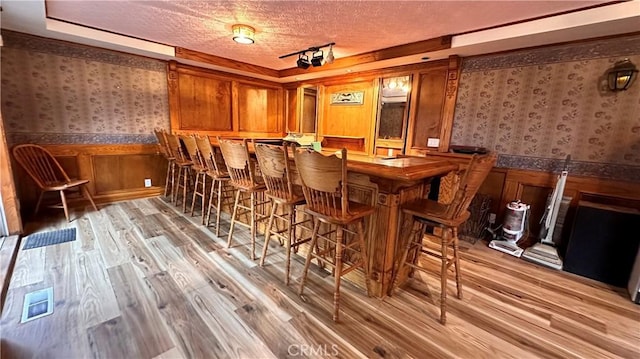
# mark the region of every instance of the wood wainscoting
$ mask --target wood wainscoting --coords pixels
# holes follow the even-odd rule
[[[54,145],[42,145],[53,154],[71,178],[81,178],[89,180],[88,188],[96,202],[105,203],[122,200],[159,195],[163,192],[166,176],[167,161],[158,153],[157,144],[59,144]],[[29,215],[33,212],[39,191],[36,185],[19,166],[14,166],[14,172],[23,214]],[[147,178],[152,180],[152,187],[144,187],[144,181]]]

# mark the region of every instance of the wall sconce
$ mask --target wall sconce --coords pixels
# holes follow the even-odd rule
[[[305,69],[309,68],[310,64],[308,57],[305,53],[301,53],[299,54],[299,58],[297,61],[297,67],[302,68],[300,69]]]
[[[254,44],[254,39],[255,29],[247,25],[237,24],[232,26],[233,36],[233,40],[241,44]]]
[[[632,62],[625,58],[624,60],[617,62],[612,69],[608,70],[607,73],[608,86],[611,91],[624,91],[628,89],[637,76],[638,71],[636,67]]]
[[[332,47],[336,43],[329,43],[324,45],[311,47],[307,49],[298,51],[285,55],[279,56],[280,59],[295,55],[299,55],[297,62],[297,67],[303,69],[307,69],[311,64],[315,67],[321,66],[325,63],[333,63],[334,59]],[[321,49],[325,47],[330,47],[330,49],[326,59],[324,59],[324,55]],[[311,52],[312,56],[310,61],[307,52]]]

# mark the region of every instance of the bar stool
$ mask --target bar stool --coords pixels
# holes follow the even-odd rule
[[[167,132],[166,135],[168,146],[175,158],[175,162],[178,167],[177,181],[173,189],[173,196],[172,202],[177,206],[180,187],[182,187],[182,201],[183,213],[186,212],[186,201],[188,185],[190,181],[190,175],[192,163],[191,159],[186,156],[183,150],[178,136]]]
[[[165,130],[157,128],[153,130],[158,141],[158,145],[161,153],[168,163],[166,176],[164,196],[167,197],[169,193],[172,189],[174,185],[175,171],[176,164],[175,159],[167,143],[166,134]],[[170,193],[173,195],[173,192]]]
[[[195,174],[195,182],[193,188],[192,200],[190,210],[190,215],[193,216],[197,197],[200,197],[201,208],[201,212],[204,218],[205,208],[206,184],[207,170],[207,166],[199,151],[195,138],[190,135],[178,135],[184,145],[190,158],[191,158],[192,164],[191,169],[193,174]]]
[[[280,146],[253,142],[261,174],[267,186],[265,194],[271,201],[271,210],[265,233],[265,241],[259,266],[263,266],[267,253],[268,245],[272,235],[284,241],[286,250],[285,284],[289,285],[291,253],[292,248],[296,249],[302,244],[308,242],[312,238],[296,239],[296,227],[304,223],[308,223],[309,219],[296,223],[297,206],[306,203],[301,186],[292,183],[287,144]],[[286,229],[273,231],[273,226],[279,219],[286,224]],[[278,214],[278,207],[282,210],[284,214]]]
[[[441,268],[440,275],[441,279],[440,322],[446,325],[446,299],[447,271],[450,266],[454,265],[457,290],[457,297],[462,300],[462,290],[458,243],[458,229],[470,216],[468,209],[470,203],[496,162],[495,152],[484,156],[473,155],[466,169],[457,173],[460,177],[457,188],[449,203],[441,203],[437,201],[426,199],[418,199],[402,205],[402,216],[410,216],[407,221],[408,225],[404,227],[401,238],[409,238],[401,253],[401,258],[396,266],[396,270],[391,291],[399,285],[398,280],[399,274],[407,266],[427,273],[427,269],[419,266],[419,254],[424,254],[433,256],[441,260]],[[431,249],[422,241],[424,239],[441,244],[439,253]],[[453,253],[450,259],[448,255],[448,246],[453,246]],[[415,253],[415,260],[407,260],[410,252]],[[432,230],[425,234],[427,229]]]
[[[307,255],[299,292],[302,296],[312,257],[333,267],[334,281],[334,305],[333,320],[338,322],[339,316],[340,284],[342,276],[360,267],[364,270],[367,293],[370,289],[369,265],[364,236],[364,219],[374,213],[375,207],[353,202],[348,200],[347,177],[347,150],[342,148],[340,158],[336,155],[325,156],[320,153],[306,149],[295,149],[294,154],[295,164],[301,180],[306,201],[305,211],[314,217],[314,224],[310,248],[316,248],[320,223],[322,222],[335,227],[336,239],[324,238],[328,243],[335,245],[316,253],[310,249]],[[343,259],[347,253],[351,255],[360,252],[360,259],[349,264],[348,269],[343,267]],[[355,235],[357,239],[349,243],[344,236],[344,232]],[[325,255],[335,251],[335,257],[333,261]],[[356,231],[348,230],[349,225],[355,225]],[[359,250],[355,249],[357,245]]]
[[[203,208],[203,216],[202,220],[204,225],[209,226],[212,207],[216,209],[215,231],[215,235],[219,237],[220,217],[222,203],[223,199],[232,198],[231,196],[223,196],[227,191],[223,191],[223,188],[226,188],[230,178],[220,152],[216,151],[211,145],[209,138],[194,135],[195,140],[199,151],[206,166],[206,175],[212,179],[209,195],[209,200],[206,214]]]
[[[248,140],[223,139],[218,136],[218,140],[230,177],[230,183],[236,189],[236,193],[228,238],[227,248],[231,246],[234,228],[236,223],[250,228],[251,238],[251,246],[250,259],[255,260],[255,246],[257,226],[258,221],[268,218],[262,214],[257,213],[256,209],[269,202],[267,201],[259,201],[257,194],[262,193],[267,189],[262,179],[256,175],[255,164],[251,159],[248,148]],[[242,214],[249,214],[249,223],[244,223],[237,220],[239,208]],[[244,194],[246,200],[247,194],[250,202],[248,206],[244,205],[241,199]]]

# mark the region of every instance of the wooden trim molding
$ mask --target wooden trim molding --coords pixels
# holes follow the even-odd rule
[[[200,62],[216,66],[248,72],[263,75],[279,78],[279,71],[264,67],[230,59],[200,52],[179,47],[175,47],[175,51],[176,57],[182,59]]]
[[[459,80],[461,68],[461,58],[456,55],[449,56],[446,84],[445,95],[442,114],[442,118],[440,140],[438,151],[443,152],[447,152],[449,149],[452,131],[456,101],[459,84]]]
[[[0,112],[0,193],[7,226],[7,230],[9,234],[21,234],[23,230],[18,199],[15,185],[9,151],[5,134],[3,120]]]

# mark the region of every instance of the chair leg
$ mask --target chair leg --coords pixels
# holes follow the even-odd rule
[[[458,231],[457,227],[452,229],[453,233],[453,250],[455,270],[456,281],[457,291],[457,295],[458,299],[462,299],[463,297],[462,287],[461,274],[459,259],[459,250]]]
[[[193,216],[194,210],[195,208],[196,198],[198,194],[198,189],[200,177],[200,173],[197,173],[193,192],[192,197],[192,202],[190,208],[190,216]]]
[[[362,220],[357,223],[357,231],[359,243],[361,250],[362,265],[365,275],[365,280],[367,292],[367,295],[370,296],[371,290],[370,276],[369,271],[369,267],[368,252],[366,247],[364,231],[363,220]]]
[[[256,232],[256,205],[255,207],[256,200],[256,196],[255,192],[251,192],[250,197],[250,222],[251,244],[251,251],[250,256],[251,260],[255,260],[255,254]]]
[[[85,185],[82,185],[82,191],[84,195],[90,202],[95,211],[98,211],[97,207],[93,199]]]
[[[318,236],[318,232],[320,224],[320,221],[314,218],[314,226],[308,254],[306,258],[298,294],[301,295],[303,294],[304,287],[306,283],[308,271],[311,261],[313,252],[313,248],[316,248],[316,244]]]
[[[447,240],[447,234],[448,232],[445,228],[441,242],[441,254],[442,258],[441,263],[441,301],[440,306],[441,312],[440,321],[442,325],[446,324],[446,299],[447,295],[446,291],[447,281],[447,247],[448,249]]]
[[[268,246],[271,236],[271,228],[274,220],[275,214],[277,207],[277,202],[273,201],[272,202],[271,212],[265,232],[265,239],[261,258],[260,258],[259,266],[264,266],[264,263],[268,248]]]
[[[413,228],[416,224],[416,222],[411,215],[411,229],[409,230],[408,237],[406,244],[403,249],[401,253],[401,257],[396,266],[396,272],[393,279],[391,284],[391,288],[389,288],[389,295],[392,295],[394,291],[399,286],[398,279],[400,274],[404,269],[406,261],[407,261],[408,253],[411,248],[413,242],[413,238],[411,234],[412,234]],[[401,235],[400,238],[404,238]]]
[[[234,227],[238,209],[238,205],[241,193],[241,192],[242,191],[238,190],[236,192],[236,196],[233,209],[233,212],[230,224],[230,231],[229,229],[227,248],[230,248],[233,236]]]
[[[212,179],[212,183],[211,184],[209,201],[208,206],[206,212],[203,210],[203,225],[208,226],[210,221],[211,209],[213,201],[215,194],[215,186],[217,181],[214,179]],[[216,232],[216,236],[218,235]]]
[[[164,197],[167,197],[169,189],[170,178],[171,172],[171,161],[168,161],[166,177],[165,186]]]
[[[222,196],[223,192],[222,190],[223,186],[223,182],[222,181],[218,181],[217,203],[216,212],[216,236],[219,236],[220,222],[221,209],[222,201]]]
[[[41,191],[37,202],[36,205],[34,212],[34,216],[36,216],[37,215],[45,192],[43,191]]]
[[[59,190],[60,194],[61,200],[66,218],[69,223],[70,221],[67,204],[65,195],[63,190]]]
[[[289,215],[287,227],[287,235],[285,244],[286,248],[286,253],[285,276],[285,285],[289,286],[290,278],[291,249],[292,243],[296,243],[295,230],[295,206],[291,205],[289,208]],[[314,249],[310,246],[310,250]]]
[[[188,183],[186,182],[190,181],[189,170],[189,168],[184,168],[183,175],[183,195],[182,212],[186,214],[186,207],[187,189]]]
[[[335,265],[334,282],[334,306],[333,319],[336,323],[339,319],[339,313],[340,291],[341,278],[343,265],[342,259],[343,255],[343,235],[344,235],[342,226],[338,226],[336,233]]]

